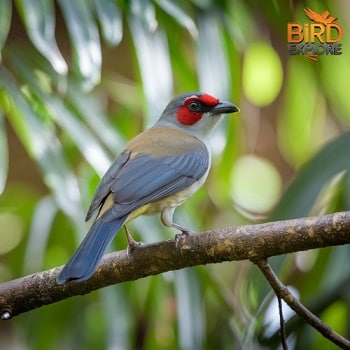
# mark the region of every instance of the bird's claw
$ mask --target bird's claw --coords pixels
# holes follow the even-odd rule
[[[196,232],[189,230],[183,230],[180,232],[182,232],[181,234],[177,234],[175,237],[175,242],[176,248],[182,247],[180,246],[182,245],[181,243],[184,239],[190,235],[196,234],[194,233]]]
[[[143,244],[142,242],[138,242],[134,240],[130,241],[130,240],[128,241],[127,254],[128,258],[130,258],[134,251],[134,250],[139,248],[143,246]]]

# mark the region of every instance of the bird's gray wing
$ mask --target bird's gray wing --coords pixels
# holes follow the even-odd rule
[[[131,150],[126,150],[120,153],[116,159],[112,164],[101,180],[99,185],[96,190],[86,216],[86,222],[90,219],[96,210],[99,209],[110,192],[110,189],[115,177],[123,166],[124,166],[129,159],[130,158]]]
[[[136,209],[148,203],[153,202],[174,194],[185,189],[204,176],[209,166],[209,155],[206,147],[198,147],[189,152],[179,155],[154,158],[147,154],[139,154],[132,158],[129,157],[121,166],[112,166],[103,179],[95,195],[96,199],[105,198],[112,192],[114,205],[103,214],[105,220],[113,220],[130,213]]]

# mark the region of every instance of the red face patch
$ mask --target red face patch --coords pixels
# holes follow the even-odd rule
[[[199,100],[205,104],[205,105],[213,107],[215,106],[219,103],[219,99],[216,98],[208,94],[204,94],[200,96]]]
[[[203,113],[211,107],[215,106],[219,103],[218,99],[208,94],[204,94],[200,96],[194,95],[189,97],[185,100],[184,105],[179,108],[176,115],[177,119],[181,124],[188,125],[192,125],[202,118]]]

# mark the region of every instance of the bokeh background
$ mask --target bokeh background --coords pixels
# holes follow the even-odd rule
[[[225,119],[212,136],[213,167],[205,186],[175,213],[176,221],[197,231],[227,226],[314,215],[350,209],[349,149],[350,101],[349,95],[350,67],[349,60],[350,4],[347,0],[325,1],[192,0],[188,1],[154,0],[15,0],[0,0],[0,282],[65,264],[90,226],[84,222],[84,216],[99,180],[126,141],[153,123],[172,96],[187,91],[204,91],[237,104],[242,111]],[[252,263],[242,261],[185,269],[110,287],[83,297],[75,297],[19,316],[0,325],[1,349],[274,349],[279,347],[277,303],[270,288]],[[274,269],[300,300],[328,324],[346,337],[350,337],[349,306],[349,246],[297,253],[271,259]],[[317,63],[302,56],[287,56],[287,22],[310,22],[303,13],[306,7],[320,13],[327,9],[343,28],[342,56],[320,56]],[[332,349],[336,348],[285,308],[290,349]],[[176,232],[161,225],[158,216],[136,219],[129,227],[137,239],[148,242],[171,238]],[[119,234],[111,249],[126,249],[124,234]]]

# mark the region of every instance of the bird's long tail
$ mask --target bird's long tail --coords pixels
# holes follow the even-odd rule
[[[114,221],[105,222],[100,219],[96,220],[80,245],[68,263],[63,267],[56,280],[59,285],[71,280],[82,281],[87,279],[92,276],[104,253],[107,248],[120,228],[126,220],[126,217],[123,217],[118,220]]]

